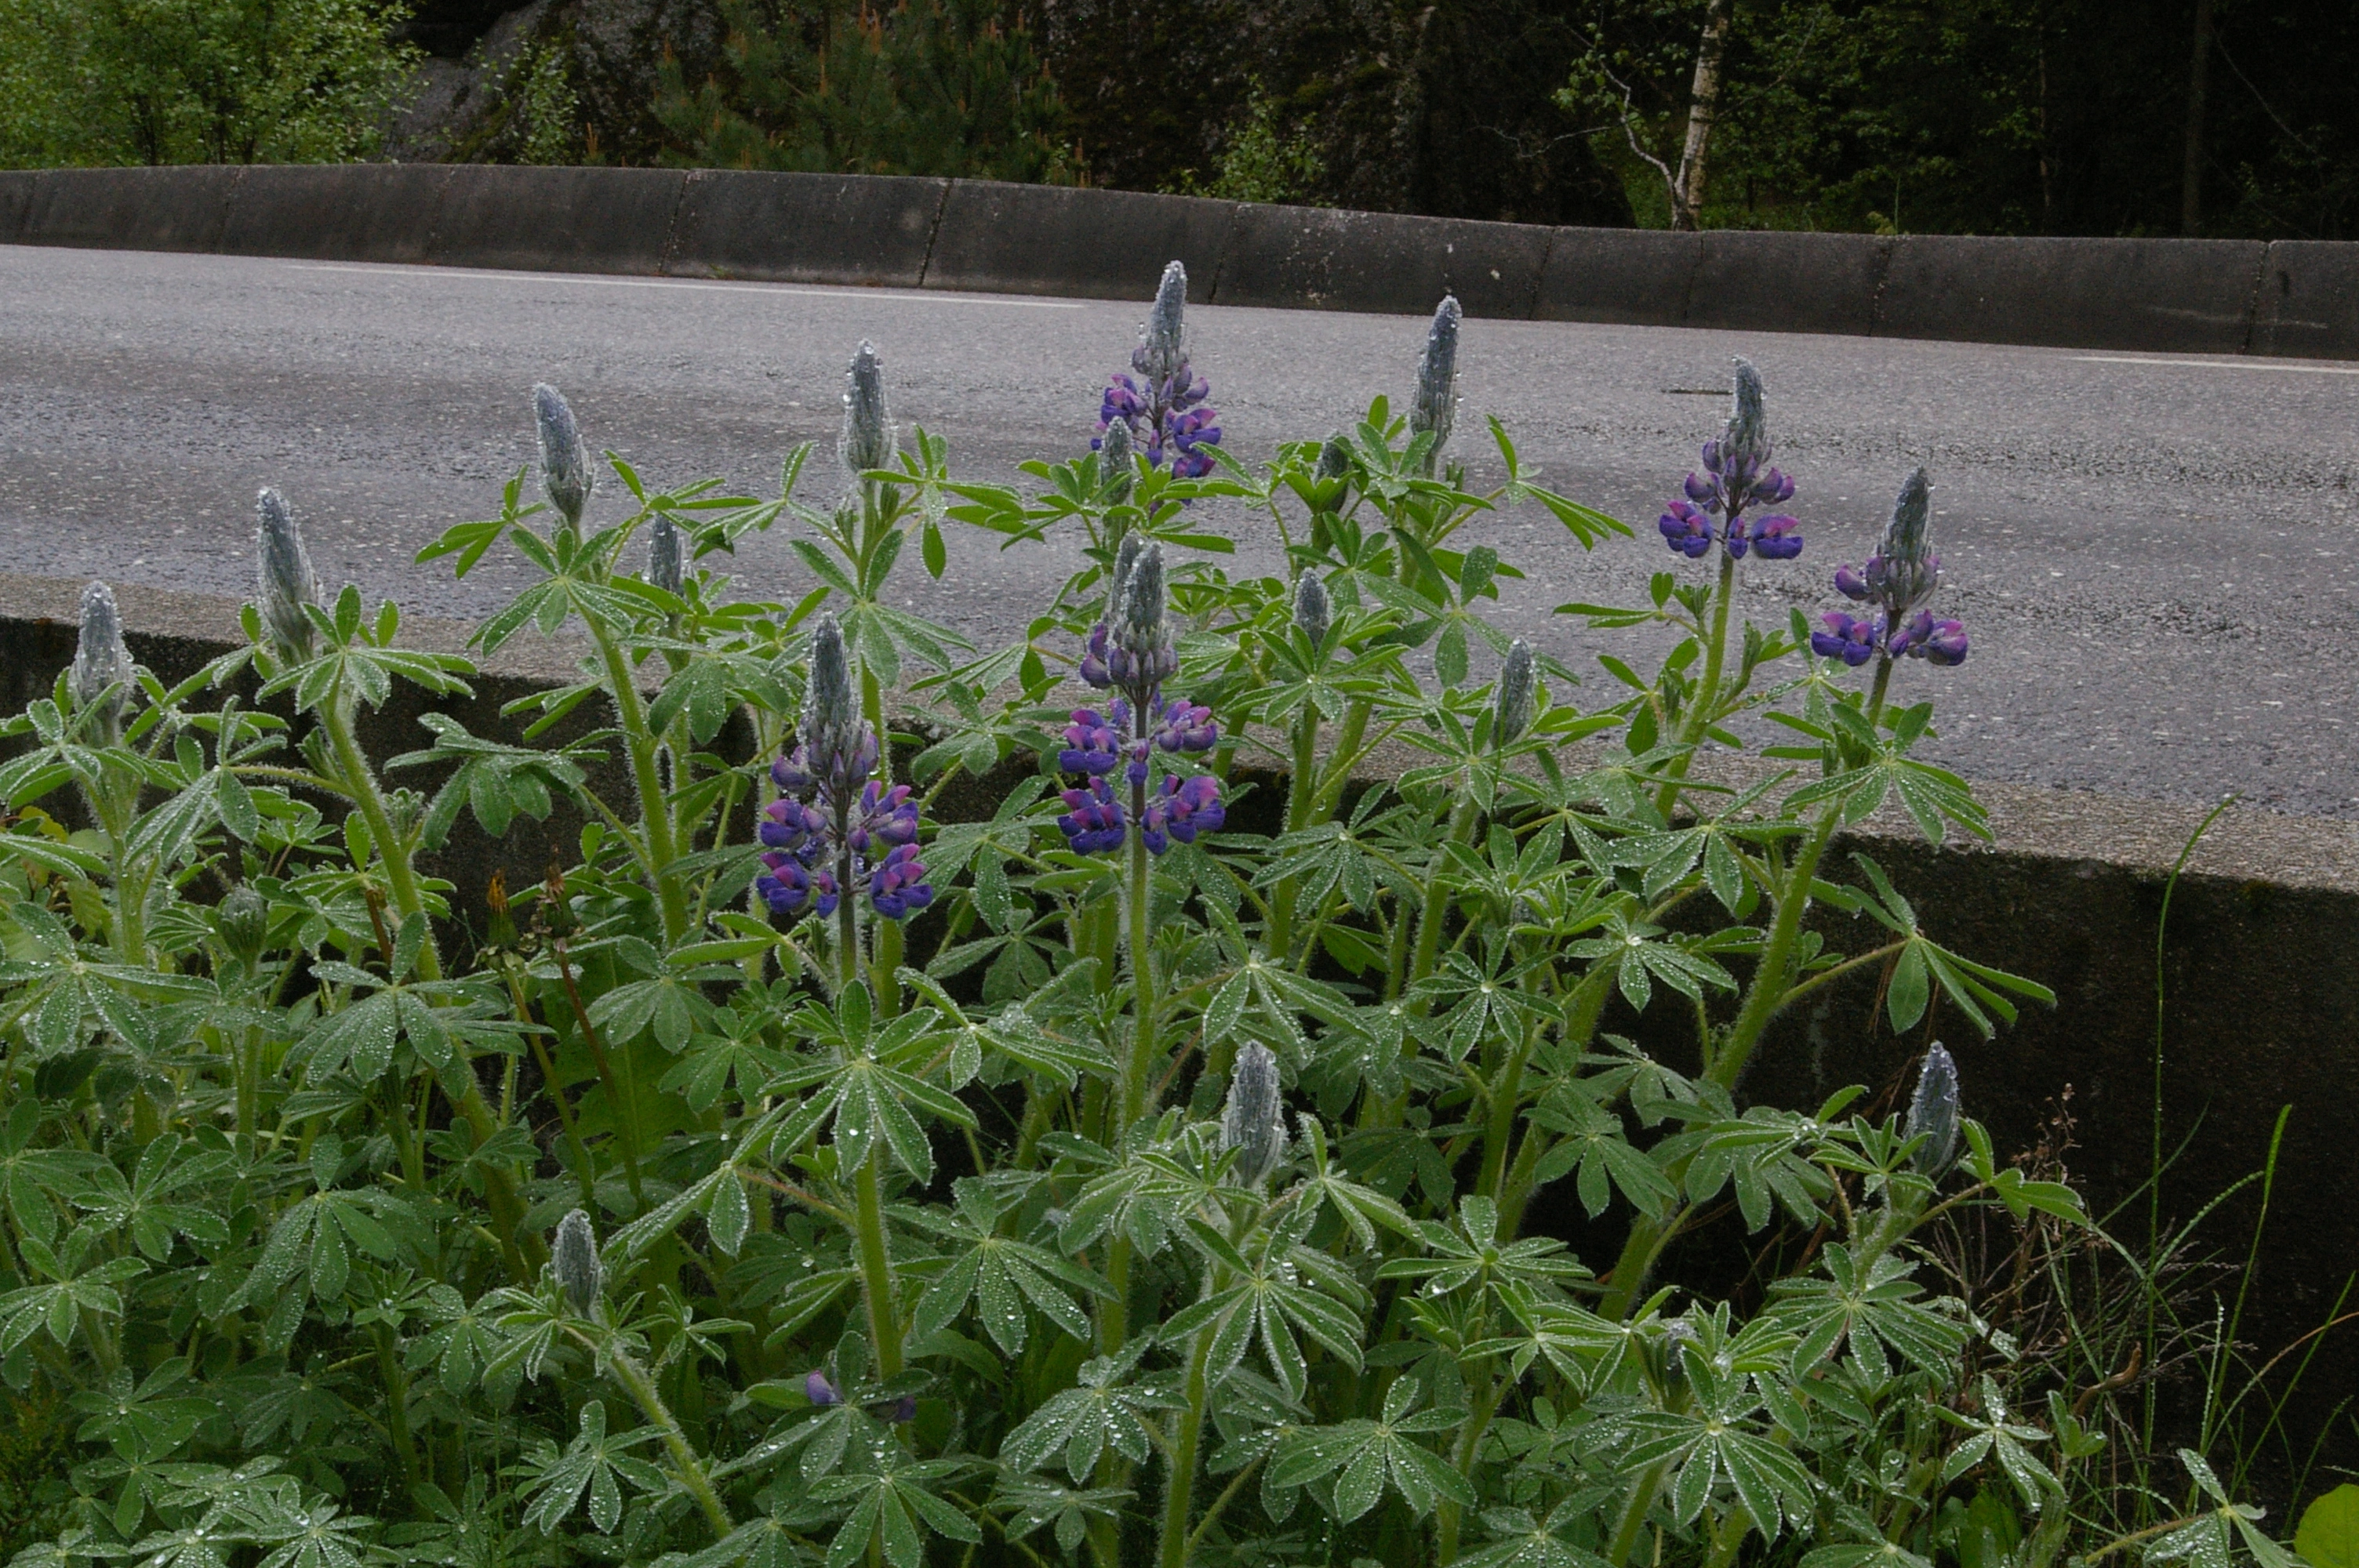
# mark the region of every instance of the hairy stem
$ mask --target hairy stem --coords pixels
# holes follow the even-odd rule
[[[641,809],[644,840],[662,915],[667,944],[676,945],[685,938],[687,925],[686,895],[673,869],[678,857],[676,839],[658,764],[658,739],[648,728],[645,708],[628,658],[610,631],[594,619],[585,621],[605,669],[606,680],[624,736]]]
[[[651,1424],[658,1428],[682,1487],[699,1503],[717,1541],[727,1536],[734,1527],[700,1458],[679,1422],[661,1398],[651,1377],[630,1356],[610,1342],[603,1349],[606,1364]]]
[[[903,1365],[902,1346],[894,1302],[893,1280],[883,1220],[878,1167],[884,1153],[873,1141],[855,1179],[858,1243],[870,1328],[880,1375],[888,1379],[899,1374]]]

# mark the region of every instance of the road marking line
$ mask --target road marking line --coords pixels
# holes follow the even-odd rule
[[[2288,363],[2260,364],[2191,359],[2188,360],[2100,355],[2072,356],[2080,362],[2135,364],[2238,371],[2359,375],[2359,368]]]
[[[839,290],[749,280],[743,282],[699,282],[687,280],[603,277],[566,274],[518,273],[462,268],[371,266],[363,265],[291,263],[288,269],[386,276],[426,280],[456,277],[502,282],[576,284],[612,287],[638,287],[662,289],[786,294],[799,297],[832,298],[1075,310],[1087,308],[1080,302],[1019,299],[956,292],[923,293],[875,290]]]

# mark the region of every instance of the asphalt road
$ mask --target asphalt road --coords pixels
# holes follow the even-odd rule
[[[2227,793],[2294,812],[2359,816],[2352,669],[2359,617],[2352,535],[2359,459],[2359,366],[1673,330],[1470,320],[1463,330],[1461,438],[1475,481],[1496,475],[1480,416],[1497,412],[1551,484],[1633,523],[1638,535],[1584,554],[1538,508],[1487,522],[1479,534],[1531,574],[1506,589],[1502,621],[1582,668],[1611,643],[1549,612],[1563,600],[1636,600],[1648,573],[1674,561],[1651,523],[1723,416],[1729,356],[1751,357],[1767,381],[1778,464],[1796,476],[1808,546],[1798,562],[1745,566],[1745,608],[1777,624],[1790,603],[1834,609],[1833,566],[1864,555],[1904,472],[1920,461],[1932,471],[1946,611],[1969,624],[1973,654],[1958,670],[1908,665],[1904,696],[1936,695],[1944,732],[1930,752],[1973,776],[2191,802]],[[960,474],[1007,481],[1023,457],[1071,455],[1084,447],[1105,373],[1124,367],[1143,305],[0,247],[0,548],[10,569],[243,596],[251,587],[254,489],[277,484],[297,506],[322,575],[439,615],[481,615],[516,581],[488,568],[462,583],[410,558],[449,522],[495,512],[500,485],[532,452],[527,387],[545,378],[568,392],[593,446],[617,449],[659,483],[709,475],[774,491],[780,456],[803,438],[833,445],[843,362],[863,337],[880,347],[897,417],[947,437]],[[1203,308],[1191,313],[1191,348],[1237,454],[1335,428],[1379,391],[1399,399],[1412,382],[1423,324],[1403,318]],[[944,581],[905,574],[910,604],[985,640],[1013,633],[1069,566],[1039,544],[1006,552],[978,535],[956,542]],[[782,541],[769,539],[737,557],[750,590],[784,598],[804,581]],[[1265,526],[1208,504],[1204,519],[1239,537],[1245,564],[1276,562]]]

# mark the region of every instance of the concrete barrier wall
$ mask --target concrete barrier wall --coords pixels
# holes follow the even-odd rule
[[[1537,227],[983,181],[699,170],[352,165],[0,171],[0,243],[995,292],[1146,300],[1167,260],[1188,263],[1191,299],[1212,304],[1422,314],[1449,291],[1475,317],[1864,335],[2110,349],[2359,359],[2359,243],[1668,232]]]

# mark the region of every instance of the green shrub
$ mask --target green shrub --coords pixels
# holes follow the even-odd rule
[[[379,0],[9,0],[0,7],[0,162],[14,166],[344,161],[375,154],[409,77],[416,51],[387,41],[387,29],[407,13]]]

